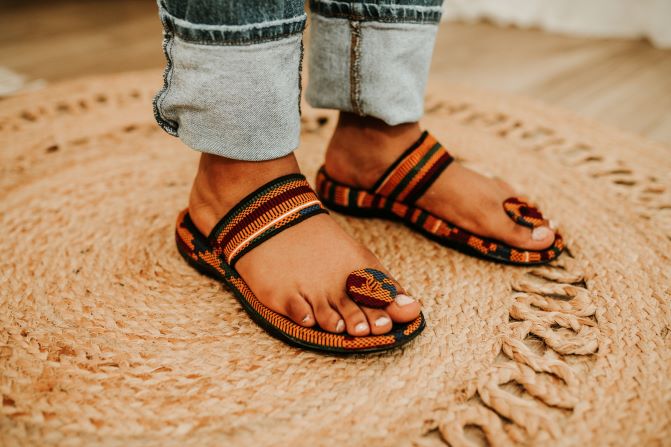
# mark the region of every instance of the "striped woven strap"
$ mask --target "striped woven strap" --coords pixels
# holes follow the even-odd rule
[[[413,204],[426,191],[454,159],[447,151],[432,135],[425,131],[418,140],[397,159],[380,178],[373,187],[375,193],[384,196],[392,201],[398,201],[408,204]]]
[[[246,197],[224,216],[214,228],[208,238],[217,255],[222,256],[226,263],[232,266],[245,254],[255,247],[284,230],[303,221],[308,218],[323,213],[328,213],[302,174],[291,174],[276,179],[264,185]]]

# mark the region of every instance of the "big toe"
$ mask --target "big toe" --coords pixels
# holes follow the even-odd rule
[[[420,303],[412,297],[404,293],[400,293],[395,297],[394,301],[385,308],[386,312],[395,323],[402,323],[409,322],[415,319],[419,316],[421,309]]]
[[[502,239],[512,246],[528,250],[538,251],[543,250],[549,247],[553,244],[556,235],[554,230],[548,225],[543,225],[532,229],[515,223],[510,223],[508,235]]]

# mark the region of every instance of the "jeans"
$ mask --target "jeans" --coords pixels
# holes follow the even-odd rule
[[[291,153],[298,145],[300,132],[301,67],[303,56],[302,36],[307,20],[302,0],[158,0],[159,13],[164,29],[164,50],[167,60],[163,87],[154,98],[154,114],[161,127],[193,149],[233,159],[255,161],[275,159]],[[310,0],[311,18],[309,66],[306,99],[313,107],[334,109],[378,118],[390,125],[416,121],[422,116],[424,92],[443,0]]]

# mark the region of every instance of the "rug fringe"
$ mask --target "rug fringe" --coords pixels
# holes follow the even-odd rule
[[[533,269],[516,278],[511,285],[513,303],[509,312],[511,321],[502,327],[500,338],[500,349],[503,359],[477,378],[471,399],[446,416],[438,426],[443,439],[453,446],[471,446],[463,431],[467,425],[479,427],[492,446],[509,446],[515,442],[528,441],[530,437],[556,439],[560,433],[560,423],[549,411],[551,407],[572,411],[580,402],[576,372],[563,357],[569,355],[590,355],[597,352],[599,331],[595,318],[596,308],[593,295],[587,285],[591,275],[574,259],[566,255],[552,265]],[[524,391],[521,396],[502,386],[513,381]],[[544,343],[544,352],[540,353],[529,345],[538,338]]]

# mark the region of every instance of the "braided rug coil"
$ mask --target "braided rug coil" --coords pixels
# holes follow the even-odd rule
[[[193,271],[176,253],[173,230],[176,213],[185,205],[198,156],[159,129],[153,118],[150,101],[161,83],[161,72],[152,71],[76,80],[0,102],[0,395],[0,445],[80,446],[295,445],[433,446],[446,445],[670,445],[671,433],[671,150],[522,99],[446,85],[431,85],[424,124],[461,161],[511,181],[559,223],[570,251],[549,267],[519,268],[488,263],[439,246],[397,224],[380,220],[362,220],[333,215],[348,232],[372,249],[412,295],[421,298],[428,329],[406,348],[378,355],[343,358],[296,350],[268,336],[252,322],[220,284]],[[308,179],[314,179],[335,115],[307,109],[298,157]]]

